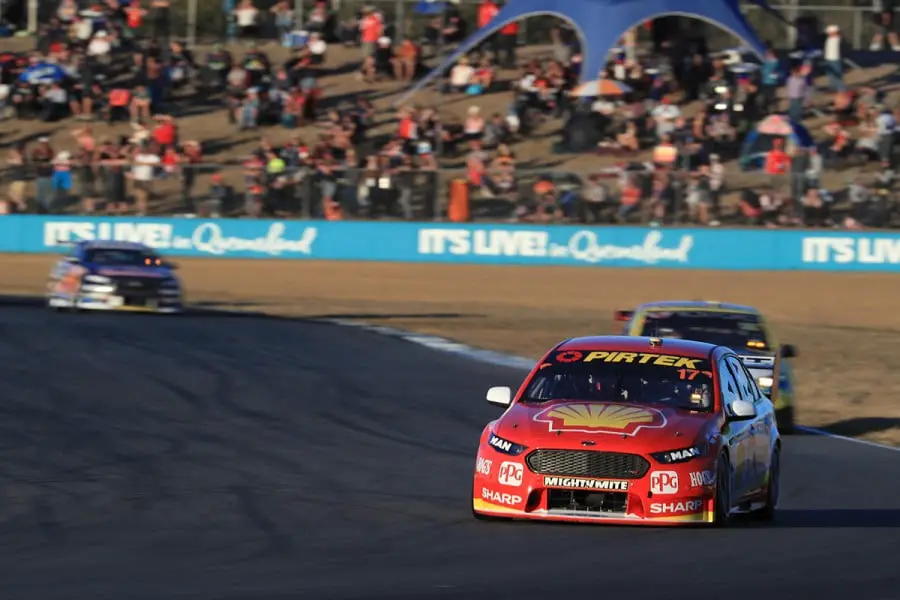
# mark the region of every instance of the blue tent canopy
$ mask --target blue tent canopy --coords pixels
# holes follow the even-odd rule
[[[786,150],[794,148],[808,148],[816,146],[812,136],[806,127],[784,115],[775,114],[768,117],[759,122],[752,131],[748,133],[742,147],[739,162],[742,169],[747,170],[759,169],[763,166],[766,154],[771,150],[776,139],[780,139],[785,142]]]
[[[414,7],[414,13],[422,15],[428,15],[432,16],[439,15],[446,9],[447,4],[448,3],[440,0],[419,0]]]
[[[507,24],[532,16],[553,16],[570,22],[579,38],[584,55],[581,76],[582,81],[594,80],[606,64],[608,54],[624,33],[650,19],[663,16],[685,16],[707,21],[728,31],[762,58],[766,48],[740,10],[738,0],[510,0],[492,21],[464,41],[453,54],[406,93],[397,103],[402,102],[456,62],[461,57]],[[763,0],[754,0],[766,10],[774,12]]]

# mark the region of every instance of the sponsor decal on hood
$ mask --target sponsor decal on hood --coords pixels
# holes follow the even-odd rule
[[[575,403],[552,406],[535,415],[534,421],[548,424],[551,432],[559,431],[589,433],[604,433],[633,435],[643,428],[656,429],[664,427],[667,422],[664,414],[657,409],[631,405],[596,403]]]

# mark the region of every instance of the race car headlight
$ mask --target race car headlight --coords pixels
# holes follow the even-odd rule
[[[680,449],[654,453],[650,453],[652,457],[659,462],[665,464],[675,464],[687,462],[696,458],[703,456],[709,447],[705,444],[697,445]]]
[[[527,447],[504,439],[492,433],[489,436],[488,444],[496,450],[496,451],[514,456],[518,456],[527,449]]]
[[[102,284],[110,284],[111,282],[110,278],[104,276],[94,275],[86,275],[83,279],[85,283]]]
[[[762,388],[770,388],[773,386],[774,380],[772,377],[764,376],[763,377],[759,377],[757,381],[759,386]]]

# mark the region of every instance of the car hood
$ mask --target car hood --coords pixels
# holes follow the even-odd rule
[[[507,440],[530,447],[586,449],[628,452],[648,452],[676,449],[693,445],[696,440],[705,438],[705,434],[716,423],[716,416],[710,413],[693,412],[659,405],[645,405],[597,402],[557,401],[551,403],[533,404],[515,403],[495,424],[494,433]]]
[[[87,264],[86,267],[92,274],[109,277],[133,277],[156,278],[170,278],[171,274],[170,270],[164,267],[108,267],[104,266]]]

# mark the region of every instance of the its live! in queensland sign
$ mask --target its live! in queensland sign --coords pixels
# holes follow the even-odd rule
[[[900,234],[888,231],[848,232],[752,229],[611,227],[362,222],[234,219],[49,217],[12,215],[0,217],[0,252],[33,253],[61,252],[66,242],[82,240],[138,241],[171,256],[255,259],[299,259],[525,265],[539,265],[741,270],[823,270],[900,272]]]

